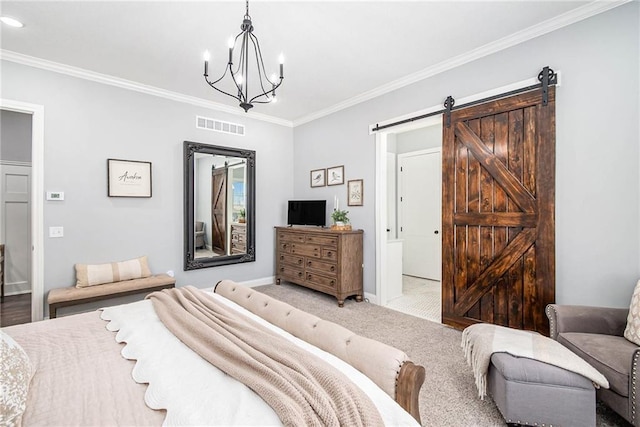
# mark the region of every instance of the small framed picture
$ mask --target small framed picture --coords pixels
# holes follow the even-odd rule
[[[327,168],[327,185],[331,186],[332,185],[339,185],[344,184],[344,166],[335,166],[337,167]]]
[[[151,162],[114,159],[107,159],[108,173],[108,197],[133,197],[148,198],[152,197],[152,183]]]
[[[363,206],[363,182],[362,178],[357,180],[349,180],[347,185],[348,195],[348,206]]]
[[[313,187],[321,187],[326,185],[326,170],[324,169],[319,169],[317,170],[312,170],[310,173],[310,186]]]

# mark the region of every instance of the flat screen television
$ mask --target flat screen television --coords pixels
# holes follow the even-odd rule
[[[326,200],[290,200],[288,203],[288,217],[287,221],[288,225],[326,226]]]

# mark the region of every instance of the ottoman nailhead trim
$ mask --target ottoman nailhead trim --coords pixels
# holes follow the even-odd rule
[[[636,415],[636,389],[637,369],[637,365],[638,359],[640,355],[640,352],[636,350],[634,354],[632,369],[632,394],[631,411],[631,415],[632,423],[635,419]]]

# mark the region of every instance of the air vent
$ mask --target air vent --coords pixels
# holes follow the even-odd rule
[[[196,116],[196,128],[201,129],[218,132],[243,136],[245,135],[245,129],[244,125],[223,121],[211,118],[204,117],[200,116]]]

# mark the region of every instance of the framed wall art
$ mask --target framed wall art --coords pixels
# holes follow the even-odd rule
[[[347,201],[348,206],[363,206],[363,179],[358,179],[356,180],[349,180],[347,184],[348,198],[348,203]]]
[[[327,168],[327,186],[335,185],[339,185],[344,184],[344,166],[335,166],[337,167]]]
[[[108,197],[129,197],[150,198],[152,195],[152,169],[151,162],[114,159],[107,159],[108,173]]]
[[[318,169],[316,170],[312,170],[310,173],[310,186],[313,187],[321,187],[326,185],[326,170],[324,169]]]

